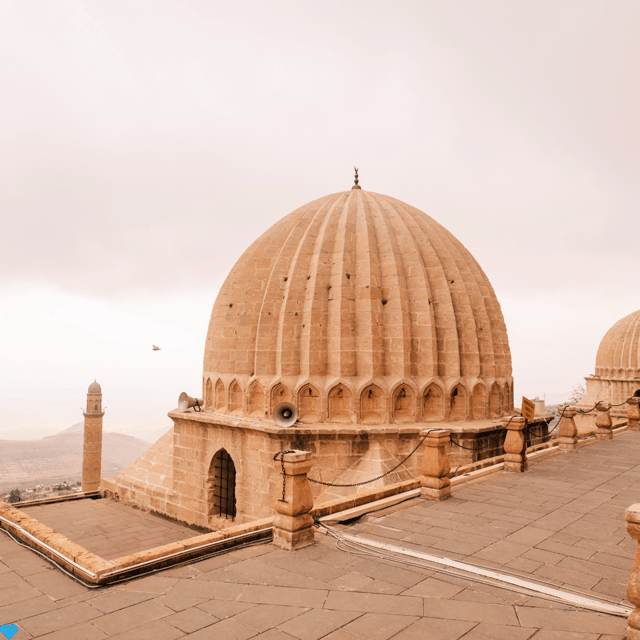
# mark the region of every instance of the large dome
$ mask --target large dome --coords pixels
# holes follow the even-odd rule
[[[488,278],[466,248],[435,220],[415,208],[393,198],[357,189],[324,197],[299,208],[276,223],[247,249],[224,282],[213,308],[205,349],[203,378],[205,406],[224,413],[265,418],[279,401],[288,400],[297,404],[303,422],[411,422],[494,417],[512,409],[513,382],[508,337],[500,306]]]
[[[626,316],[614,324],[605,335],[599,346],[596,357],[596,376],[609,377],[631,378],[640,377],[640,310]]]

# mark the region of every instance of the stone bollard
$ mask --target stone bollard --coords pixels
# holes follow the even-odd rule
[[[273,542],[277,546],[290,550],[310,545],[314,542],[313,517],[309,514],[313,507],[313,499],[310,485],[307,475],[313,464],[312,453],[305,451],[296,450],[277,454],[274,458],[274,464],[278,474],[279,482],[277,483],[274,507],[277,514],[274,521]]]
[[[627,587],[627,599],[636,607],[628,617],[627,640],[640,640],[640,504],[635,504],[626,509],[625,515],[627,532],[638,544],[633,565]]]
[[[599,401],[596,406],[596,410],[598,411],[595,422],[597,429],[595,433],[596,439],[601,440],[608,440],[613,438],[612,431],[612,422],[609,411],[611,407],[611,403],[603,401]]]
[[[524,417],[517,416],[503,419],[503,426],[507,429],[507,433],[504,444],[505,456],[504,468],[506,471],[523,472],[527,469],[526,440],[525,427],[526,429],[526,421]]]
[[[421,496],[435,500],[444,500],[450,497],[451,493],[449,474],[450,468],[446,446],[450,443],[450,430],[426,430],[421,432],[420,436],[425,438],[424,443],[425,447],[421,463],[421,475],[420,479],[421,491]]]
[[[577,429],[574,418],[577,412],[576,408],[573,406],[563,408],[560,412],[561,417],[559,425],[559,449],[563,451],[577,451],[578,445]]]
[[[640,397],[634,396],[628,399],[627,422],[627,426],[628,430],[640,431]]]

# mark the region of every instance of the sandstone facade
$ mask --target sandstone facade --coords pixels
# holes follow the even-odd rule
[[[590,410],[601,400],[612,404],[610,415],[614,421],[623,419],[627,416],[628,405],[616,406],[631,397],[640,387],[640,309],[615,323],[604,336],[597,351],[594,375],[586,377],[586,394],[576,407],[580,410]],[[596,411],[586,414],[578,414],[575,419],[581,431],[595,427]]]
[[[498,301],[484,272],[462,244],[433,219],[403,202],[356,188],[308,203],[279,221],[249,247],[229,274],[214,305],[205,346],[203,374],[203,411],[170,412],[175,428],[133,466],[117,478],[105,481],[102,487],[124,500],[202,527],[220,528],[273,515],[273,496],[282,477],[274,468],[274,456],[282,451],[297,450],[312,453],[311,490],[316,504],[420,476],[420,453],[405,459],[419,444],[421,430],[438,425],[477,424],[485,425],[513,410],[513,381],[507,332]],[[283,400],[295,404],[300,421],[288,429],[275,426],[272,409]]]

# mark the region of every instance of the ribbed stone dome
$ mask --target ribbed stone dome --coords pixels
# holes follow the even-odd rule
[[[634,378],[640,376],[640,310],[626,316],[614,324],[605,335],[599,346],[596,357],[596,368],[595,372],[596,376]]]
[[[484,272],[466,248],[435,220],[413,207],[391,197],[356,189],[315,200],[281,219],[249,247],[230,272],[219,293],[212,312],[205,349],[203,386],[206,406],[220,412],[265,418],[279,401],[288,400],[299,406],[302,422],[416,422],[445,419],[483,418],[500,415],[512,408],[511,359],[506,328],[498,300]]]
[[[88,386],[88,393],[91,394],[101,394],[101,388],[100,384],[95,381]]]

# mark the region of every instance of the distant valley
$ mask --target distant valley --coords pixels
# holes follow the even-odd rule
[[[56,435],[29,441],[19,440],[0,440],[0,493],[6,492],[14,488],[28,488],[38,484],[47,484],[62,481],[74,482],[81,479],[83,446],[83,423],[81,422]],[[151,446],[149,442],[125,434],[104,432],[103,437],[102,462],[102,477],[108,477],[116,475],[131,464]],[[168,429],[158,431],[158,437]]]

